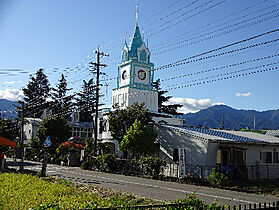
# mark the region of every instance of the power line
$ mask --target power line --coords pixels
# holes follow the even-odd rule
[[[274,33],[279,31],[279,29],[275,29],[264,33],[259,34],[255,36],[250,37],[236,42],[223,46],[205,52],[192,56],[189,57],[172,63],[164,65],[160,67],[153,69],[153,71],[159,70],[161,69],[168,68],[176,66],[185,64],[185,61],[208,54],[214,52],[219,51],[223,49],[225,49],[232,46],[237,45],[241,43],[244,43],[251,40]]]
[[[219,70],[225,69],[226,68],[235,67],[241,65],[243,65],[249,63],[256,62],[272,58],[277,57],[279,56],[279,54],[273,54],[275,55],[271,55],[258,58],[248,60],[240,62],[227,65],[210,69],[200,71],[192,73],[185,74],[173,77],[172,77],[165,79],[161,79],[161,82],[169,81],[170,80],[179,79],[185,77],[193,76],[197,75],[214,71]]]

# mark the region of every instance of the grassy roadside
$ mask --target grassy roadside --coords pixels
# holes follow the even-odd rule
[[[122,206],[129,205],[141,205],[159,203],[148,199],[140,198],[133,195],[121,193],[97,187],[78,184],[63,180],[58,180],[50,178],[43,179],[29,174],[0,173],[0,209],[27,209],[31,208],[36,209],[45,209],[49,207],[53,209],[76,209],[100,207]]]
[[[64,209],[84,209],[107,208],[113,209],[113,208],[117,207],[121,209],[132,209],[131,206],[164,204],[164,203],[150,199],[138,197],[130,194],[122,193],[94,186],[71,182],[69,181],[56,179],[51,177],[40,178],[31,174],[20,174],[14,173],[15,171],[8,171],[0,171],[0,209],[23,209],[36,210],[53,209],[57,210]],[[223,209],[223,206],[213,203],[209,205],[204,203],[193,195],[191,195],[182,200],[175,200],[173,206],[166,207],[169,209],[181,209],[182,205],[184,209],[206,209],[219,210]]]

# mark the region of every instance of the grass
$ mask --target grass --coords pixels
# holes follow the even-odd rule
[[[116,192],[110,190],[97,187],[78,184],[63,180],[58,180],[51,178],[44,179],[28,174],[1,173],[0,176],[0,209],[44,209],[48,208],[53,209],[78,209],[83,208],[106,207],[112,207],[130,205],[142,205],[155,203],[156,202],[149,199],[140,198],[133,195]]]

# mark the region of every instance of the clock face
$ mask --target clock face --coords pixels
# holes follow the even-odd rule
[[[127,71],[125,69],[122,74],[122,78],[124,81],[127,77]]]
[[[146,77],[146,72],[143,70],[139,70],[138,73],[138,77],[140,80],[144,80]]]

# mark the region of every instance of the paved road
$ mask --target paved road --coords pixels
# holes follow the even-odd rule
[[[188,194],[193,193],[205,202],[210,203],[216,200],[219,203],[232,205],[261,203],[268,202],[275,202],[279,200],[278,198],[270,196],[264,196],[232,191],[213,188],[169,182],[164,182],[162,181],[122,175],[105,173],[93,171],[82,170],[76,167],[68,167],[48,164],[47,169],[47,174],[58,178],[87,184],[96,185],[118,191],[136,194],[142,197],[147,197],[159,200],[171,201],[179,198],[183,199]],[[41,168],[41,163],[35,162],[27,161],[24,168],[30,170],[39,171]]]

